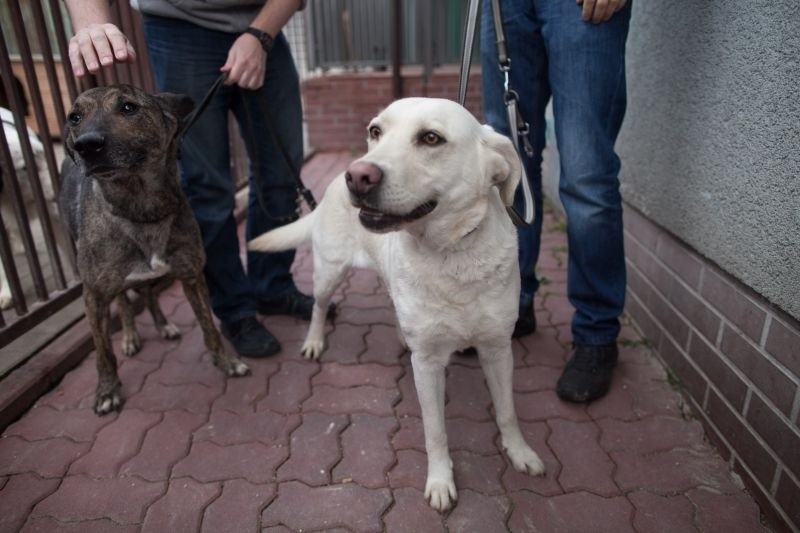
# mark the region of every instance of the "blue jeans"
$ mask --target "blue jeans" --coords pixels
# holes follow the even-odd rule
[[[581,20],[581,7],[572,0],[502,0],[503,23],[511,65],[510,86],[519,93],[521,113],[531,127],[529,138],[535,153],[533,157],[521,156],[535,196],[537,215],[533,225],[519,230],[520,264],[522,280],[521,306],[529,306],[538,287],[535,268],[539,253],[542,224],[542,151],[545,145],[545,108],[552,95],[556,137],[560,158],[559,194],[567,215],[568,251],[568,298],[576,310],[571,324],[574,343],[596,345],[615,342],[620,330],[619,318],[624,308],[626,280],[623,241],[622,208],[618,177],[620,162],[613,148],[626,108],[625,49],[631,6],[631,1],[609,21],[596,25]],[[508,135],[509,129],[503,98],[503,76],[498,67],[490,0],[483,0],[481,49],[483,104],[487,122],[497,130]],[[518,191],[516,202],[521,204],[522,198]]]
[[[247,272],[242,265],[236,222],[233,215],[235,190],[229,150],[228,113],[233,112],[245,141],[251,162],[246,231],[247,240],[281,224],[275,220],[292,215],[296,208],[296,194],[291,171],[272,140],[272,127],[287,149],[295,168],[301,168],[303,160],[302,115],[298,74],[285,36],[279,34],[269,55],[264,85],[256,91],[242,89],[236,86],[223,86],[184,138],[181,150],[181,183],[200,227],[207,258],[204,274],[209,287],[213,311],[222,321],[232,321],[256,314],[258,299],[278,296],[295,288],[290,270],[295,251],[276,253],[247,253]],[[144,16],[145,38],[158,90],[190,95],[198,105],[219,74],[230,48],[238,35],[205,29],[180,20],[151,16]],[[259,184],[265,201],[265,210],[257,201],[256,188]],[[274,122],[270,128],[264,109],[268,110]]]

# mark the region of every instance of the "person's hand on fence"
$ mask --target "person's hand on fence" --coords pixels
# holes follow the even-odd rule
[[[115,61],[131,63],[136,60],[136,52],[127,37],[113,24],[109,23],[91,24],[79,30],[69,41],[69,57],[74,74],[79,77],[84,75],[87,71],[93,73],[97,72],[100,68],[112,65]]]
[[[266,54],[257,38],[249,34],[245,33],[238,37],[230,49],[225,63],[220,70],[229,73],[225,85],[237,85],[243,88],[254,90],[259,88],[263,85],[266,68]]]
[[[614,14],[625,6],[628,0],[576,0],[577,5],[582,5],[581,17],[583,21],[590,21],[596,24],[610,20]]]

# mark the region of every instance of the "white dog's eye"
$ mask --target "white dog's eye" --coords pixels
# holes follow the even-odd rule
[[[420,140],[425,144],[431,146],[435,146],[441,144],[445,141],[443,137],[432,131],[421,133]]]
[[[377,126],[370,126],[368,130],[369,135],[370,139],[375,140],[377,140],[380,136],[382,132],[380,128]]]

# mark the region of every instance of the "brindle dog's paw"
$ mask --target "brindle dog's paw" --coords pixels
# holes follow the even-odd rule
[[[177,339],[181,337],[181,332],[179,328],[174,324],[168,322],[158,329],[161,337],[168,340],[172,340]]]
[[[122,401],[120,393],[120,387],[116,386],[111,391],[102,393],[97,392],[94,407],[94,411],[98,416],[102,416],[116,410],[119,410],[122,405]]]
[[[138,332],[134,331],[129,334],[123,333],[121,343],[121,351],[123,355],[130,357],[136,354],[141,348],[142,342]]]
[[[242,361],[234,357],[229,357],[231,358],[220,359],[214,362],[228,377],[241,377],[250,374],[250,368]]]

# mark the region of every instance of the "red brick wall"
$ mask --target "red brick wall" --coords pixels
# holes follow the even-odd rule
[[[366,126],[373,117],[393,101],[391,71],[331,74],[307,80],[303,84],[304,115],[307,123],[308,139],[311,148],[317,150],[364,150],[366,142]],[[436,97],[457,100],[459,72],[457,68],[449,66],[435,69],[429,81],[424,82],[421,68],[409,67],[402,69],[403,85],[403,97],[418,96]],[[482,121],[480,97],[480,68],[473,68],[470,78],[466,107]]]
[[[800,324],[647,219],[627,204],[625,214],[625,241],[628,271],[627,311],[675,377],[694,414],[703,422],[707,434],[757,499],[773,524],[789,522],[800,528],[800,371]]]

